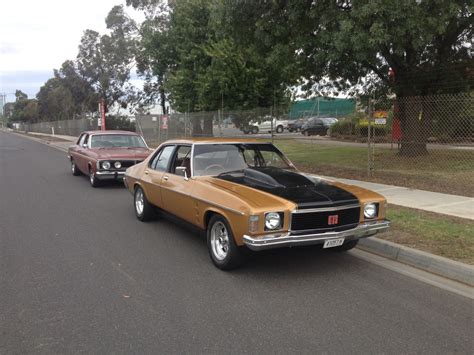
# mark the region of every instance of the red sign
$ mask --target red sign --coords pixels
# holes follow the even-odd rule
[[[166,130],[168,129],[168,115],[163,115],[161,118],[161,129]]]
[[[101,126],[101,130],[106,130],[106,118],[105,107],[105,103],[104,99],[101,99],[99,102],[99,110],[100,116],[99,120],[98,125]]]
[[[328,225],[334,225],[338,224],[338,215],[332,215],[328,216]]]

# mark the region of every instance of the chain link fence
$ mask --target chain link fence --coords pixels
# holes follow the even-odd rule
[[[428,190],[449,192],[461,195],[474,196],[474,92],[456,94],[406,97],[389,100],[385,99],[371,99],[371,109],[370,126],[372,130],[368,136],[368,176],[378,179],[386,179],[392,181],[394,185],[415,186]],[[387,125],[377,125],[377,121],[381,122],[380,116],[386,116]]]
[[[82,119],[65,120],[45,122],[33,123],[20,123],[17,129],[22,131],[29,132],[33,132],[47,134],[72,136],[77,137],[81,132],[89,130],[96,130],[98,127],[97,123],[97,119],[82,118]]]
[[[282,108],[260,108],[252,110],[216,111],[185,113],[174,113],[166,116],[156,115],[136,116],[136,131],[143,135],[150,145],[156,146],[168,139],[191,137],[221,137],[254,138],[273,142],[283,151],[303,170],[329,176],[367,180],[389,184],[470,196],[474,196],[474,94],[469,92],[450,95],[439,95],[397,98],[377,97],[370,98],[365,105],[359,103],[352,111],[334,121],[332,112],[310,117],[289,117],[290,110]],[[321,120],[324,128],[308,133],[304,127]]]
[[[274,142],[302,170],[328,176],[374,181],[388,184],[469,196],[474,196],[474,92],[465,92],[456,94],[409,97],[372,97],[363,103],[359,102],[343,115],[336,118],[333,112],[317,113],[313,116],[305,117],[305,110],[299,110],[304,114],[299,115],[287,107],[272,107],[230,111],[222,110],[186,113],[173,113],[169,115],[137,115],[129,127],[144,136],[148,144],[153,147],[169,139],[192,137],[224,137],[251,138]],[[83,131],[97,129],[97,119],[82,119],[24,124],[18,129],[47,134],[77,136]],[[108,126],[109,129],[121,127]],[[121,126],[125,122],[117,121]]]

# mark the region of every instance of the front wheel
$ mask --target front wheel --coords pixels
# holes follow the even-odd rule
[[[99,186],[100,186],[100,182],[97,178],[95,174],[92,169],[93,168],[89,168],[89,180],[92,187],[95,188]]]
[[[211,218],[207,227],[207,241],[208,249],[211,259],[215,266],[222,270],[231,270],[241,265],[244,261],[244,257],[241,250],[235,243],[232,231],[228,223],[224,217],[216,214]]]
[[[80,174],[80,172],[77,167],[75,163],[74,159],[71,159],[71,171],[73,176],[79,176]]]
[[[278,133],[282,133],[284,130],[283,126],[279,126],[276,128],[276,132]]]
[[[343,245],[336,247],[330,249],[336,252],[343,252],[348,251],[352,249],[357,245],[359,240],[357,239],[356,240],[352,240],[345,242]]]
[[[252,127],[251,131],[253,135],[254,134],[258,134],[259,130],[258,127]]]

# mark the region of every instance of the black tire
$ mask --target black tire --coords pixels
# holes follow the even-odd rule
[[[253,135],[254,134],[258,134],[259,130],[258,127],[252,127],[251,131]]]
[[[211,260],[216,267],[222,270],[229,270],[234,269],[242,265],[245,259],[243,252],[240,247],[236,245],[232,231],[226,219],[220,215],[216,214],[211,217],[211,218],[208,224],[206,233],[207,235],[207,245]],[[226,236],[218,236],[214,234],[223,229],[225,230]],[[223,239],[223,244],[219,241]]]
[[[359,240],[357,239],[355,240],[351,240],[346,242],[342,245],[337,247],[331,248],[332,251],[337,252],[345,252],[350,250],[354,248],[358,244]]]
[[[74,159],[71,159],[71,171],[73,176],[77,176],[81,175],[81,174],[74,161]]]
[[[247,135],[250,133],[248,130],[243,130],[243,132],[246,136]]]
[[[97,178],[93,172],[91,167],[89,167],[89,180],[91,187],[95,188],[100,186],[100,182]]]
[[[141,187],[137,186],[134,193],[134,208],[137,219],[143,222],[153,220],[156,216],[155,207],[149,203],[146,197],[144,192]],[[138,207],[137,200],[141,199],[142,207]]]
[[[276,133],[282,133],[284,130],[283,126],[277,126],[276,131]]]

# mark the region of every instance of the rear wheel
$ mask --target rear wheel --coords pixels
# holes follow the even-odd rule
[[[208,249],[211,259],[215,266],[222,270],[231,270],[241,265],[244,260],[244,256],[239,246],[235,244],[233,233],[228,223],[224,217],[216,214],[211,218],[207,227],[207,241]]]
[[[134,205],[136,217],[143,222],[151,220],[155,217],[155,213],[154,206],[149,203],[141,187],[136,187],[134,195]]]
[[[336,247],[330,249],[336,252],[344,252],[353,249],[358,244],[359,240],[358,239],[356,240],[352,240],[345,242],[343,245]]]
[[[258,134],[259,130],[258,127],[252,127],[251,131],[253,135],[254,134]]]
[[[74,159],[71,159],[71,171],[73,176],[79,176],[80,174],[80,172],[77,167],[75,163]]]
[[[283,126],[277,126],[276,131],[278,133],[282,133],[284,130]]]

